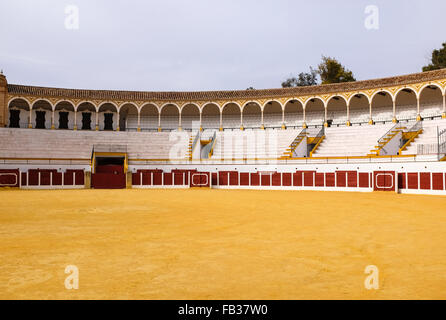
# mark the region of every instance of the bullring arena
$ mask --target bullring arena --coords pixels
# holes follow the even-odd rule
[[[446,69],[416,74],[347,83],[283,89],[199,92],[136,92],[35,87],[8,83],[4,75],[0,75],[0,231],[0,299],[74,298],[203,299],[337,299],[444,298],[446,290],[445,254],[446,158]],[[380,290],[364,289],[364,267],[375,264],[380,270]],[[64,288],[66,265],[78,265],[81,282],[77,291]]]

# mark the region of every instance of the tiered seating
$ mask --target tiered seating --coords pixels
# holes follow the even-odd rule
[[[90,159],[92,151],[94,145],[126,145],[129,158],[134,159],[169,159],[172,147],[180,145],[180,153],[186,155],[190,134],[185,132],[178,133],[162,132],[117,132],[83,131],[48,130],[26,129],[12,129],[2,128],[0,131],[0,149],[2,158],[22,158],[26,159],[30,158],[85,159]],[[170,142],[170,134],[176,135]],[[184,135],[179,138],[178,134]]]
[[[404,150],[402,152],[403,155],[410,155],[423,154],[436,153],[438,148],[437,147],[438,143],[437,136],[437,126],[440,131],[446,128],[446,120],[442,119],[443,120],[437,120],[423,121],[423,132]],[[422,146],[424,145],[424,152],[421,147],[419,151],[419,145]]]
[[[280,127],[282,124],[282,114],[280,113],[275,113],[267,114],[269,113],[264,113],[264,123],[265,127]]]
[[[427,104],[422,104],[420,107],[420,114],[422,118],[437,117],[441,116],[442,112],[442,104],[440,103],[431,103]]]
[[[244,114],[243,117],[243,121],[244,127],[256,128],[260,128],[261,124],[261,118],[260,113],[258,114]]]
[[[313,154],[314,157],[325,157],[348,156],[365,156],[370,153],[370,150],[373,149],[379,139],[395,125],[393,124],[386,124],[384,125],[376,125],[372,126],[368,125],[361,126],[343,127],[327,128],[325,132],[325,138],[318,148]]]
[[[217,132],[216,144],[214,148],[212,159],[276,159],[280,157],[286,149],[296,137],[299,134],[300,130],[265,130],[229,131]],[[204,132],[203,137],[211,134],[210,132]]]

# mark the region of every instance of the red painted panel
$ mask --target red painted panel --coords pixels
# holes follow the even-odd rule
[[[149,172],[143,171],[142,182],[143,180],[143,185],[152,185],[152,183],[151,172]]]
[[[401,189],[405,189],[407,188],[406,183],[406,173],[398,173],[398,188]]]
[[[28,180],[29,182],[29,186],[37,186],[38,184],[38,170],[32,169],[28,171],[29,176]]]
[[[173,185],[173,174],[171,173],[164,173],[164,185],[169,185],[169,186]]]
[[[73,185],[73,171],[71,170],[66,170],[68,171],[64,172],[64,185]]]
[[[41,170],[40,173],[40,185],[45,186],[49,186],[50,184],[50,171],[45,170]]]
[[[229,173],[229,182],[231,186],[238,186],[238,172],[234,171]]]
[[[315,172],[304,172],[304,186],[307,187],[313,187],[314,185],[314,176]]]
[[[133,173],[132,176],[132,185],[140,185],[141,181],[141,175],[138,171],[137,173]]]
[[[336,174],[336,179],[337,187],[345,187],[347,186],[346,175],[347,177],[347,172],[345,171],[337,171]]]
[[[293,186],[301,187],[303,185],[302,176],[302,172],[298,171],[299,172],[293,173]]]
[[[359,187],[362,188],[368,188],[369,186],[369,173],[359,173]]]
[[[261,186],[270,186],[271,181],[270,176],[269,174],[262,174],[260,175],[261,181]]]
[[[292,174],[290,173],[282,173],[282,182],[283,186],[291,186],[292,184]]]
[[[260,182],[261,186],[265,186],[266,187],[271,185],[271,178],[269,174],[260,174]]]
[[[164,173],[158,172],[153,172],[153,185],[162,185],[162,174]]]
[[[185,173],[181,172],[172,172],[173,175],[174,185],[183,185],[186,180]]]
[[[52,184],[56,186],[58,186],[62,185],[62,173],[60,172],[56,172],[58,171],[54,170],[53,173],[52,179],[53,178]]]
[[[172,170],[172,172],[175,176],[175,185],[183,185],[183,178],[184,180],[184,184],[187,185],[189,184],[189,172],[196,172],[196,170]],[[184,173],[184,177],[183,175]]]
[[[418,173],[408,173],[408,189],[418,189]]]
[[[327,173],[325,174],[326,176],[326,187],[335,187],[335,173]]]
[[[275,186],[281,186],[281,173],[279,173],[275,172],[277,173],[273,173],[272,178],[272,185]]]
[[[77,185],[82,185],[86,184],[84,182],[84,171],[82,170],[74,170],[75,172],[75,180],[76,178],[75,183]]]
[[[358,187],[358,183],[357,178],[358,180],[357,172],[355,171],[348,171],[347,174],[347,186],[351,188],[355,188]]]
[[[228,184],[228,173],[226,172],[219,172],[219,185],[222,186],[227,186]]]
[[[316,177],[315,175],[315,186],[318,187],[324,187],[325,174],[323,173],[315,173]]]
[[[217,178],[218,174],[214,172],[213,174],[212,172],[212,185],[216,186],[217,184],[217,180],[218,180]]]
[[[260,184],[260,174],[258,173],[251,173],[251,186],[259,186]]]
[[[243,186],[248,186],[249,184],[249,173],[240,173],[240,185]]]
[[[444,174],[442,173],[432,173],[432,178],[433,190],[444,190]]]
[[[12,170],[0,170],[0,187],[4,186],[5,187],[19,187],[20,183],[20,178],[21,180],[20,174],[18,169],[14,169]]]
[[[421,173],[420,174],[420,189],[425,190],[430,190],[431,188],[431,183],[430,178],[431,180],[430,173],[423,172]]]

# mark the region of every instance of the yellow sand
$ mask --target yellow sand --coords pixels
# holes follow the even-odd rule
[[[115,190],[29,191],[9,190],[0,192],[0,299],[105,299],[345,299],[371,299],[446,298],[446,197],[397,195],[393,193],[350,193],[275,191],[194,190]],[[376,291],[365,290],[366,265],[376,265],[380,271],[380,289]],[[80,269],[79,290],[67,290],[64,285],[66,265],[75,265]]]

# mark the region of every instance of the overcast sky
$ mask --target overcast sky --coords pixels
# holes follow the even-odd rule
[[[442,0],[273,0],[165,0],[161,1],[115,0],[71,0],[67,2],[59,0],[1,0],[0,5],[0,66],[10,83],[74,88],[160,91],[242,89],[252,86],[259,89],[280,87],[281,82],[292,74],[296,74],[318,64],[322,54],[335,57],[351,70],[358,80],[420,72],[422,66],[428,63],[432,51],[446,41],[446,1]],[[369,14],[364,12],[367,5],[376,5],[379,9],[379,30],[368,30],[363,23]],[[79,29],[66,29],[67,15],[65,11],[67,5],[75,5],[79,10]]]

